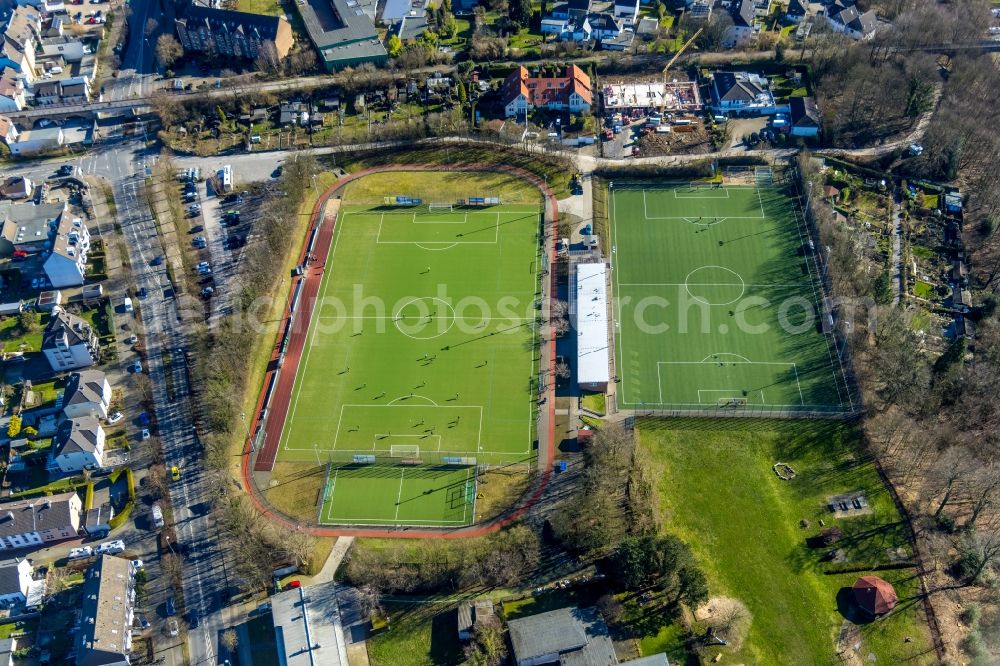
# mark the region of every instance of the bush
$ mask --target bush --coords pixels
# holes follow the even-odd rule
[[[13,438],[17,436],[21,431],[22,423],[22,419],[20,415],[13,415],[10,419],[7,432],[9,438]]]

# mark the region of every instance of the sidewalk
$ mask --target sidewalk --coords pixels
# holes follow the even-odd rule
[[[337,540],[327,559],[319,573],[306,583],[306,585],[318,585],[332,581],[337,570],[354,541],[354,536],[340,536]]]

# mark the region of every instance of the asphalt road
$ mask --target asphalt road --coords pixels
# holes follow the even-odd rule
[[[194,436],[183,350],[186,346],[183,323],[185,318],[202,316],[199,302],[175,298],[163,264],[154,267],[153,258],[165,255],[154,219],[142,193],[145,166],[150,166],[154,156],[146,153],[139,141],[121,145],[107,157],[107,176],[112,182],[119,220],[127,244],[133,275],[133,288],[146,287],[148,296],[137,303],[146,334],[147,349],[144,367],[152,382],[157,419],[156,433],[162,441],[167,468],[178,466],[182,478],[169,486],[180,549],[189,551],[184,560],[183,589],[186,609],[204,618],[199,627],[188,634],[190,664],[217,664],[217,640],[222,618],[213,611],[219,608],[222,593],[227,585],[224,557],[220,551],[215,526],[208,514],[211,491],[201,468],[199,446]],[[167,654],[167,663],[184,664],[182,651],[174,650]]]

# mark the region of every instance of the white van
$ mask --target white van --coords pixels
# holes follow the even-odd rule
[[[124,304],[124,309],[126,313],[133,313],[134,311],[133,305],[132,301],[130,297],[125,297],[123,302]]]

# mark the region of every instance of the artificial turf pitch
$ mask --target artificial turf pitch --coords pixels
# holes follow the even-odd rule
[[[426,207],[391,207],[343,204],[296,380],[278,454],[279,461],[329,463],[331,471],[319,516],[322,523],[441,526],[472,523],[473,511],[464,494],[466,481],[475,477],[474,465],[527,462],[534,454],[537,297],[541,258],[538,241],[540,212],[537,206],[515,205],[432,211]],[[375,466],[351,464],[355,455],[377,457]],[[462,487],[462,502],[456,501],[456,487]]]
[[[688,184],[666,185],[612,184],[610,210],[613,244],[619,405],[632,409],[716,411],[726,409],[837,413],[854,411],[832,335],[824,331],[823,298],[812,250],[790,193],[771,186],[692,187]]]

